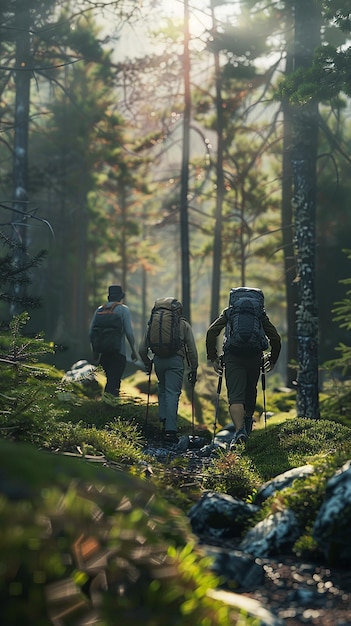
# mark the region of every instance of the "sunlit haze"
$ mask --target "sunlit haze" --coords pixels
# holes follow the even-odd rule
[[[156,41],[147,34],[160,28],[170,20],[176,23],[181,23],[184,17],[184,2],[181,0],[159,0],[155,5],[154,9],[143,15],[142,2],[140,13],[143,17],[136,23],[126,23],[119,35],[119,40],[114,51],[118,57],[139,57],[149,53],[154,48]],[[212,25],[212,20],[209,0],[189,0],[189,28],[191,37],[195,45],[196,39],[203,35]],[[233,2],[228,6],[216,8],[216,18],[220,20],[232,19],[236,12],[237,2]]]

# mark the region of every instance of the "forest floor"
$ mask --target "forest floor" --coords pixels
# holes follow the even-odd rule
[[[316,626],[351,626],[351,573],[349,568],[329,567],[312,563],[300,562],[290,556],[282,556],[276,560],[269,559],[264,566],[265,572],[265,579],[264,584],[253,592],[243,594],[256,600],[267,609],[282,620],[288,626],[297,626],[309,624]]]
[[[351,570],[347,567],[338,567],[310,561],[300,560],[292,554],[286,554],[275,558],[257,559],[263,566],[265,574],[263,584],[254,590],[239,592],[235,592],[243,596],[256,600],[259,604],[279,618],[287,626],[300,626],[308,624],[314,626],[351,626]],[[187,458],[193,478],[196,482],[196,473],[200,474],[208,463],[208,459],[199,459],[193,451],[187,450],[184,454]],[[237,550],[240,540],[233,539],[225,542],[217,541],[212,544],[227,550]]]

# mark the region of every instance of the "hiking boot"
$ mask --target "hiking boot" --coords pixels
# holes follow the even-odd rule
[[[246,443],[247,439],[247,435],[245,429],[241,429],[237,431],[236,432],[230,444],[230,450],[232,450],[238,444]]]
[[[165,443],[172,445],[176,444],[176,446],[179,442],[179,439],[177,435],[176,431],[165,431],[165,435],[164,439]]]

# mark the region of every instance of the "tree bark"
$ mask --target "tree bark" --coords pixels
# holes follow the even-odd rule
[[[297,377],[297,370],[293,363],[297,364],[297,339],[296,320],[297,300],[296,265],[293,234],[293,219],[292,200],[293,186],[291,157],[292,141],[292,130],[291,107],[286,97],[282,103],[282,107],[284,119],[283,140],[282,175],[282,232],[284,259],[284,268],[287,310],[287,353],[286,386],[294,388]],[[293,43],[289,33],[294,31],[291,12],[286,6],[286,30],[288,34],[286,42],[286,52],[285,75],[292,73],[294,59],[292,47]]]
[[[223,108],[221,89],[221,76],[219,56],[219,52],[216,48],[214,53],[215,67],[216,99],[217,131],[216,129],[217,138],[216,184],[216,203],[213,251],[213,258],[212,273],[210,323],[218,317],[219,311],[220,296],[221,274],[222,248],[222,227],[223,221],[222,214],[222,210],[224,190],[223,169]],[[216,22],[214,14],[214,3],[212,0],[211,7],[213,29],[216,30]]]
[[[293,204],[295,212],[296,254],[297,269],[298,305],[296,315],[298,358],[297,399],[297,415],[312,418],[319,418],[318,351],[318,317],[315,286],[315,247],[316,177],[316,164],[318,141],[318,101],[312,100],[298,106],[294,106],[292,115],[293,131],[292,166],[294,188]],[[297,0],[294,5],[295,11],[295,70],[308,67],[312,64],[313,53],[320,40],[320,13],[315,0]]]
[[[17,27],[16,50],[16,66],[15,83],[16,87],[15,110],[15,123],[13,169],[13,211],[12,224],[13,236],[16,246],[13,259],[13,265],[15,270],[24,265],[26,259],[27,243],[27,219],[25,214],[28,208],[28,137],[31,75],[29,70],[30,64],[30,21],[29,6],[25,3],[17,3],[15,21]],[[11,306],[11,314],[16,315],[23,311],[21,300],[26,296],[26,282],[17,281],[14,285],[14,301]]]
[[[184,52],[184,101],[183,138],[181,174],[180,209],[181,258],[182,299],[183,311],[184,316],[191,324],[190,297],[190,268],[188,206],[188,190],[190,139],[190,119],[191,109],[190,86],[190,67],[189,44],[190,35],[189,32],[189,11],[188,0],[184,0]]]

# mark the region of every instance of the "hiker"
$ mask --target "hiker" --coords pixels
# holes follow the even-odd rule
[[[108,289],[108,302],[97,308],[90,323],[89,335],[93,352],[93,356],[94,360],[101,364],[106,376],[106,381],[105,392],[117,397],[119,396],[121,380],[126,364],[126,346],[125,337],[127,337],[131,350],[131,360],[136,361],[138,357],[134,347],[135,343],[129,308],[122,301],[126,295],[120,285],[111,285]]]
[[[153,362],[158,382],[158,406],[159,418],[165,440],[168,444],[178,444],[179,440],[177,433],[177,419],[179,399],[182,388],[185,365],[185,359],[190,370],[188,376],[189,383],[194,387],[197,379],[198,357],[197,350],[191,326],[182,315],[182,304],[174,298],[168,297],[156,300],[143,338],[140,343],[139,353],[148,374],[151,374]]]
[[[264,367],[264,372],[271,371],[274,367],[281,351],[281,339],[275,327],[270,321],[265,311],[262,291],[257,289],[243,288],[231,289],[229,305],[209,327],[206,336],[207,359],[212,363],[217,374],[222,375],[224,367],[228,398],[230,416],[235,428],[235,433],[229,447],[233,447],[238,443],[245,443],[252,429],[254,413],[257,395],[257,386],[261,368]],[[217,350],[216,340],[222,329],[226,329],[223,346],[223,353],[219,358]],[[270,352],[263,355],[263,351],[268,348],[270,343]]]

